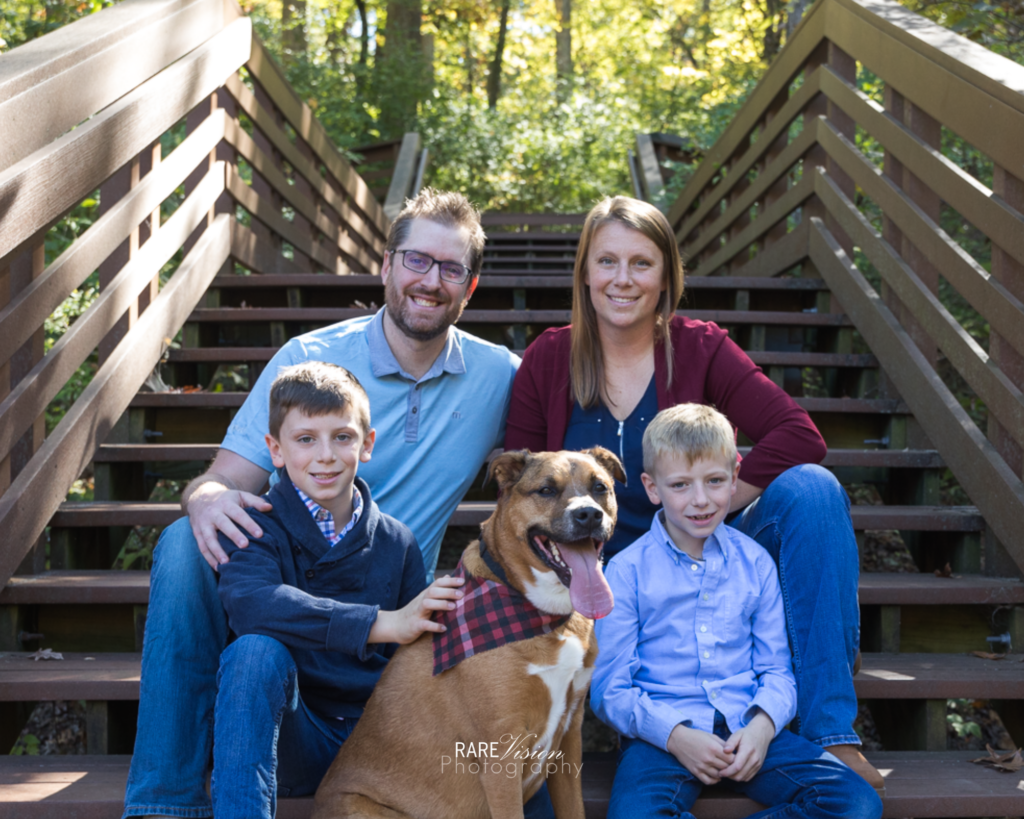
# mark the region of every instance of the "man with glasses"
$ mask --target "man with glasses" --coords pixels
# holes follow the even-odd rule
[[[519,359],[506,348],[483,341],[454,327],[478,282],[485,238],[476,209],[462,195],[426,189],[407,205],[391,226],[381,273],[385,288],[385,307],[374,316],[345,321],[290,340],[270,361],[235,417],[211,467],[184,490],[181,505],[188,516],[164,530],[155,553],[145,640],[137,739],[127,787],[124,816],[212,816],[205,783],[210,769],[213,713],[219,657],[230,636],[218,596],[215,568],[228,560],[218,541],[218,531],[242,548],[261,533],[245,508],[270,509],[257,494],[274,471],[267,447],[269,388],[280,368],[312,359],[342,365],[357,377],[367,393],[377,439],[371,460],[359,468],[380,508],[409,526],[419,543],[430,582],[447,522],[491,451],[502,444],[511,388]],[[545,789],[526,806],[528,818],[553,815]],[[349,521],[323,521],[320,529],[332,523],[340,531]]]

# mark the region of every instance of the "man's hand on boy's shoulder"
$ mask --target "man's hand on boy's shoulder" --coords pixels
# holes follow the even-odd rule
[[[443,633],[447,628],[431,619],[434,612],[453,610],[456,605],[455,601],[462,598],[464,593],[459,587],[465,584],[465,578],[446,576],[436,579],[415,598],[402,608],[395,611],[380,611],[367,639],[368,644],[389,643],[407,644],[414,641],[426,631]]]
[[[757,713],[746,726],[733,733],[725,743],[725,751],[734,754],[734,761],[729,767],[721,771],[721,776],[742,782],[751,780],[761,768],[766,757],[768,748],[775,736],[776,731],[774,723],[766,713],[759,709]]]
[[[727,770],[735,761],[734,755],[725,751],[726,742],[719,737],[711,733],[678,724],[671,733],[666,748],[676,759],[705,785],[717,784],[723,776],[723,771]]]
[[[272,508],[268,502],[254,493],[264,484],[269,473],[241,456],[226,450],[220,450],[208,472],[193,481],[183,493],[183,510],[188,514],[191,527],[201,553],[212,569],[229,561],[218,540],[218,532],[222,533],[239,548],[245,548],[250,541],[245,532],[256,538],[262,537],[262,531],[245,510],[250,507],[266,513]]]

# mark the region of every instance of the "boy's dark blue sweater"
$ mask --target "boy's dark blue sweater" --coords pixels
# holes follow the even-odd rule
[[[365,503],[359,522],[337,545],[331,547],[285,473],[280,480],[265,497],[274,506],[269,514],[248,510],[264,534],[242,550],[220,534],[220,543],[231,560],[220,567],[219,594],[235,635],[258,634],[272,637],[289,647],[298,669],[299,689],[304,702],[324,717],[358,717],[396,646],[392,644],[367,645],[367,637],[380,609],[395,610],[404,606],[427,586],[420,550],[409,528],[379,510],[363,480],[354,481]]]

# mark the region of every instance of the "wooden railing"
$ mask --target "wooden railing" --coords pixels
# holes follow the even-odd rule
[[[101,442],[118,439],[118,421],[220,271],[232,273],[235,263],[253,272],[378,273],[389,220],[363,180],[333,146],[322,126],[291,90],[237,6],[220,0],[129,0],[0,56],[0,532],[0,586],[16,571],[40,570],[46,557],[40,535]],[[100,293],[94,302],[44,356],[44,321],[97,270]],[[47,232],[98,188],[100,217],[56,258],[46,260]],[[95,351],[99,365],[91,381],[48,436],[43,417],[48,405]],[[191,343],[188,326],[180,343]]]
[[[794,274],[824,278],[832,292],[831,312],[845,312],[884,368],[879,397],[901,397],[1017,566],[1009,565],[991,537],[985,567],[990,574],[1024,567],[1024,463],[1024,215],[1024,69],[886,0],[819,0],[721,139],[715,145],[669,212],[691,275],[777,276]],[[988,351],[964,329],[939,297],[940,276],[990,325]],[[943,131],[975,148],[992,167],[991,188],[942,154]],[[942,355],[988,409],[987,432],[981,431],[935,367]],[[991,270],[940,227],[944,206],[950,219],[971,224],[991,245]],[[885,92],[879,101],[858,88],[858,72],[875,75]],[[906,436],[890,445],[907,446]]]

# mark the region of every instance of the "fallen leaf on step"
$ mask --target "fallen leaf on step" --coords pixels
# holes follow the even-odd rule
[[[989,660],[1001,660],[1005,658],[1006,654],[993,653],[978,650],[970,652],[971,654],[982,659]]]
[[[934,573],[936,577],[945,578],[952,578],[953,576],[951,566],[949,562],[941,569],[936,569]]]
[[[989,757],[980,757],[970,761],[974,763],[988,765],[1002,772],[1008,772],[1012,773],[1017,772],[1024,768],[1024,758],[1022,758],[1020,749],[1001,754],[996,752],[990,745],[986,745],[986,749],[989,753]]]
[[[97,658],[88,656],[83,659],[86,661],[95,661],[95,659]]]
[[[41,649],[30,655],[29,658],[35,661],[41,660],[62,660],[64,659],[61,653],[55,652],[49,648]]]

